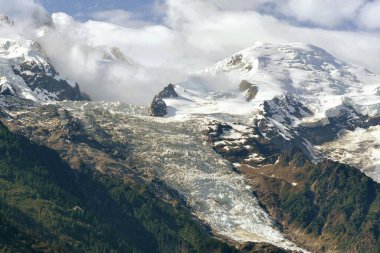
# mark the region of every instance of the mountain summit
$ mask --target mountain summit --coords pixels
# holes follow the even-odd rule
[[[9,39],[0,39],[0,93],[4,95],[10,95],[30,99],[36,101],[49,101],[72,100],[83,100],[78,84],[68,79],[61,76],[54,68],[38,43],[34,41],[21,39],[17,41]]]
[[[241,51],[215,64],[184,82],[176,83],[173,87],[178,96],[162,98],[162,102],[166,107],[166,117],[178,120],[187,120],[198,116],[226,120],[226,114],[233,119],[242,118],[255,123],[262,134],[268,138],[276,139],[276,144],[286,149],[296,146],[303,150],[309,158],[316,161],[324,157],[328,157],[357,166],[379,182],[380,161],[377,149],[367,141],[359,141],[372,152],[361,159],[361,148],[354,148],[358,141],[350,137],[350,142],[343,146],[343,140],[347,141],[343,134],[347,130],[353,131],[359,128],[365,128],[365,131],[380,133],[377,126],[380,121],[380,77],[364,68],[339,60],[323,49],[310,45],[297,43],[276,45],[268,43],[257,42],[251,47]],[[341,152],[331,152],[331,147],[338,147]]]
[[[251,47],[237,53],[230,57],[215,64],[204,71],[184,82],[176,84],[176,90],[179,95],[179,99],[169,99],[165,101],[170,108],[175,108],[169,116],[197,113],[219,113],[244,114],[260,109],[263,102],[286,92],[290,92],[306,103],[312,108],[315,118],[323,118],[327,110],[340,105],[345,101],[350,104],[361,113],[375,116],[380,113],[380,98],[376,93],[380,88],[380,77],[363,68],[339,60],[321,48],[309,45],[297,43],[276,45],[267,43],[257,42]],[[241,90],[241,82],[254,86],[254,96],[250,95],[247,103],[247,93],[248,88]]]

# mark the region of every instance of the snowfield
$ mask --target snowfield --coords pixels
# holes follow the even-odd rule
[[[182,118],[190,114],[210,114],[215,113],[246,114],[256,110],[260,110],[262,103],[286,92],[290,92],[313,109],[315,115],[312,120],[324,118],[327,110],[340,105],[346,100],[361,113],[372,116],[380,115],[380,96],[375,92],[380,86],[380,77],[363,68],[340,61],[327,52],[320,48],[298,43],[278,45],[256,42],[253,46],[217,63],[184,82],[177,84],[176,90],[180,96],[178,99],[169,99],[165,100],[170,109],[169,117]],[[258,87],[258,94],[251,102],[247,102],[243,92],[239,91],[239,84],[243,79]]]
[[[337,140],[323,144],[321,147],[325,154],[330,158],[359,168],[369,176],[379,183],[380,183],[380,126],[375,126],[368,129],[361,129],[359,128],[354,131],[344,131]]]

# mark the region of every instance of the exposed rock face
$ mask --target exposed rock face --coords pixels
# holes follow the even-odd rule
[[[123,53],[122,52],[118,47],[113,47],[109,49],[111,50],[110,51],[113,56],[118,60],[122,61],[126,61],[127,60]]]
[[[312,116],[313,112],[295,96],[288,92],[283,95],[264,102],[263,105],[264,109],[263,116],[253,120],[253,128],[267,140],[262,143],[270,142],[278,150],[277,152],[289,150],[296,147],[304,151],[305,154],[312,160],[318,159],[320,153],[310,145],[307,138],[298,132],[298,125],[303,118]]]
[[[271,100],[264,102],[264,111],[263,116],[254,121],[253,126],[256,131],[260,133],[280,150],[283,152],[288,151],[293,148],[297,148],[302,151],[310,160],[317,161],[324,156],[324,152],[313,145],[320,145],[337,139],[340,132],[346,130],[352,131],[358,128],[368,129],[369,127],[379,125],[380,123],[380,117],[368,117],[358,113],[349,105],[342,105],[334,108],[326,112],[326,117],[312,123],[303,122],[303,118],[313,116],[313,112],[309,108],[290,93],[286,93],[283,97],[276,97]],[[366,170],[369,168],[362,168],[361,169]]]
[[[327,118],[316,123],[312,124],[307,124],[298,126],[295,130],[299,133],[298,134],[309,140],[312,144],[316,145],[320,145],[326,142],[336,139],[339,134],[340,130],[347,130],[352,131],[358,128],[362,128],[366,129],[372,126],[380,125],[380,117],[370,117],[359,114],[350,106],[339,106],[333,110],[329,110],[327,113]]]
[[[159,94],[158,96],[163,99],[166,98],[174,98],[178,97],[178,95],[175,90],[173,84],[170,84],[164,88]]]
[[[210,124],[208,129],[204,131],[208,141],[216,152],[220,154],[231,162],[252,166],[274,163],[277,157],[281,152],[281,145],[274,145],[269,141],[269,137],[264,137],[257,127],[245,127],[241,125],[231,125],[213,120]]]
[[[245,91],[246,93],[246,97],[248,102],[249,101],[253,100],[256,96],[258,92],[258,87],[256,85],[249,82],[245,80],[242,80],[239,86],[240,91]]]
[[[124,63],[131,64],[128,60],[126,56],[123,53],[118,47],[112,47],[108,49],[110,50],[105,50],[103,53],[103,60],[114,62],[119,62]]]
[[[51,101],[74,100],[83,100],[88,97],[82,97],[78,84],[60,75],[55,69],[39,43],[35,41],[27,40],[22,40],[0,39],[0,90],[1,94],[14,96],[29,99],[35,101]]]
[[[9,17],[4,15],[0,14],[0,25],[3,24],[13,26],[15,24],[14,21],[10,20]]]
[[[305,117],[311,116],[314,114],[308,107],[298,100],[295,96],[288,92],[286,92],[283,96],[279,97],[274,97],[272,100],[264,102],[264,106],[265,116],[273,118],[281,123],[285,123],[290,126],[297,120],[301,119]]]
[[[317,162],[323,157],[324,151],[317,148],[313,145],[319,145],[336,139],[342,130],[353,130],[357,128],[367,128],[380,124],[380,118],[371,118],[358,114],[351,107],[341,106],[337,108],[334,112],[329,112],[327,116],[319,122],[309,123],[302,123],[303,117],[308,117],[313,115],[312,111],[295,97],[289,93],[281,97],[277,97],[264,103],[264,109],[263,116],[256,119],[250,127],[231,124],[215,121],[210,123],[210,128],[204,133],[208,136],[208,140],[216,151],[231,161],[251,166],[256,166],[259,164],[265,164],[274,163],[277,157],[282,153],[296,148],[300,150],[312,161]]]
[[[16,93],[13,88],[11,84],[10,84],[6,78],[0,76],[0,93],[1,95],[16,96]]]
[[[59,73],[56,71],[52,65],[40,65],[35,62],[29,61],[30,62],[25,62],[18,66],[13,67],[14,74],[21,76],[26,84],[35,92],[40,93],[44,92],[50,99],[55,100],[83,100],[78,84],[74,83],[69,83],[69,81],[59,77]]]
[[[156,95],[153,100],[150,106],[150,115],[157,117],[164,117],[167,113],[167,106],[166,104],[160,96]]]
[[[166,115],[167,113],[167,106],[164,100],[162,99],[169,98],[174,98],[178,97],[178,95],[175,90],[173,84],[170,84],[164,88],[159,94],[155,96],[150,106],[150,110],[149,111],[150,115],[157,117],[162,117]]]
[[[1,86],[0,90],[0,94],[3,95],[10,96],[14,96],[15,94],[15,93],[10,86]]]

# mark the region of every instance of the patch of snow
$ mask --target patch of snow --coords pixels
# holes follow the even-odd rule
[[[261,161],[265,159],[265,158],[259,155],[260,154],[253,153],[249,155],[245,161],[249,162],[250,161]]]

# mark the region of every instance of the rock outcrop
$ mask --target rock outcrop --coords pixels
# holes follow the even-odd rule
[[[24,62],[18,66],[14,66],[13,70],[16,75],[20,76],[31,89],[33,91],[37,93],[45,93],[49,99],[56,100],[84,100],[81,94],[78,84],[67,80],[60,77],[59,74],[52,65],[49,64],[45,66],[32,61]]]
[[[163,99],[166,98],[174,98],[178,97],[178,95],[175,90],[173,84],[170,84],[164,88],[158,95],[159,97]]]
[[[178,97],[178,95],[175,90],[173,84],[170,84],[164,88],[159,94],[155,96],[150,106],[149,113],[152,116],[158,117],[162,117],[166,115],[167,113],[167,106],[164,100],[162,99],[170,98],[174,98]]]
[[[0,39],[0,94],[24,98],[35,101],[55,101],[72,100],[77,101],[88,99],[82,95],[78,84],[60,75],[56,70],[41,46],[38,42],[29,40],[22,41],[7,39]]]
[[[256,96],[258,92],[258,87],[256,85],[249,82],[245,80],[242,80],[239,86],[240,91],[246,92],[246,98],[248,102],[254,99]]]
[[[156,95],[153,100],[150,106],[150,109],[149,113],[151,116],[160,117],[164,117],[167,113],[167,106],[165,102],[163,100],[159,95]]]

